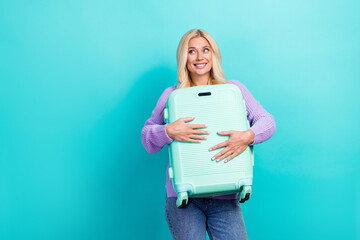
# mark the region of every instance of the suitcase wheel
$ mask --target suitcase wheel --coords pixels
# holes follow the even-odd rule
[[[243,203],[249,199],[251,195],[251,186],[243,186],[241,189],[241,190],[238,196],[238,201],[239,199],[240,203]]]
[[[246,193],[246,194],[245,198],[240,200],[240,203],[244,203],[246,201],[250,198],[250,193]]]
[[[178,194],[178,195],[176,203],[177,207],[182,208],[183,208],[187,205],[188,201],[188,196],[187,192],[181,192],[179,193]]]
[[[185,207],[187,204],[185,199],[184,199],[179,207],[180,208],[185,208]]]

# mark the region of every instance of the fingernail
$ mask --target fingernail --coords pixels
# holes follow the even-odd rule
[[[212,150],[212,148],[209,148],[209,150]]]

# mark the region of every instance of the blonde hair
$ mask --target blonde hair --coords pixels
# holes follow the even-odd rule
[[[200,29],[192,29],[184,34],[179,43],[177,50],[177,55],[178,77],[178,83],[177,88],[184,88],[191,87],[194,85],[191,79],[190,74],[187,68],[186,63],[187,65],[188,44],[190,40],[196,37],[203,37],[209,42],[210,46],[210,50],[212,53],[212,60],[213,58],[212,68],[210,71],[210,78],[208,84],[211,85],[221,84],[228,83],[225,77],[221,64],[221,56],[220,51],[217,44],[213,38],[209,33],[204,30]]]

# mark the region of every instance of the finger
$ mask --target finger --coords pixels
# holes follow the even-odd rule
[[[201,139],[205,140],[208,138],[206,136],[194,135],[190,135],[190,138],[193,139]]]
[[[216,154],[214,159],[218,162],[219,162],[225,158],[232,154],[232,151],[227,148],[223,150],[217,154]]]
[[[234,152],[232,155],[225,160],[225,163],[229,162],[229,161],[241,153],[239,152]]]
[[[200,140],[196,140],[194,139],[188,138],[186,142],[198,143],[202,143],[201,142]]]
[[[243,152],[246,148],[247,147],[243,148],[240,148],[235,151],[229,158],[227,158],[225,162],[227,162],[231,160],[233,158],[242,153],[243,153]]]
[[[193,120],[196,118],[194,117],[184,117],[182,118],[181,118],[184,122],[188,122]]]
[[[227,146],[228,141],[224,141],[224,142],[218,144],[214,146],[209,148],[210,151],[223,147]]]
[[[189,124],[191,128],[195,129],[196,128],[205,128],[208,126],[205,124]]]
[[[221,135],[231,135],[232,131],[219,131],[217,132]]]
[[[216,160],[221,157],[221,156],[229,151],[229,148],[225,148],[216,154],[210,159],[215,160]]]
[[[209,131],[201,130],[193,130],[192,133],[195,134],[210,134],[210,132]]]
[[[218,163],[219,162],[226,158],[232,154],[234,154],[230,151],[227,152],[217,159]],[[227,162],[226,159],[225,162]]]

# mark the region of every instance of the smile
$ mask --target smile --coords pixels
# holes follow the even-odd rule
[[[203,63],[199,64],[194,64],[196,68],[201,69],[205,67],[207,63]]]

